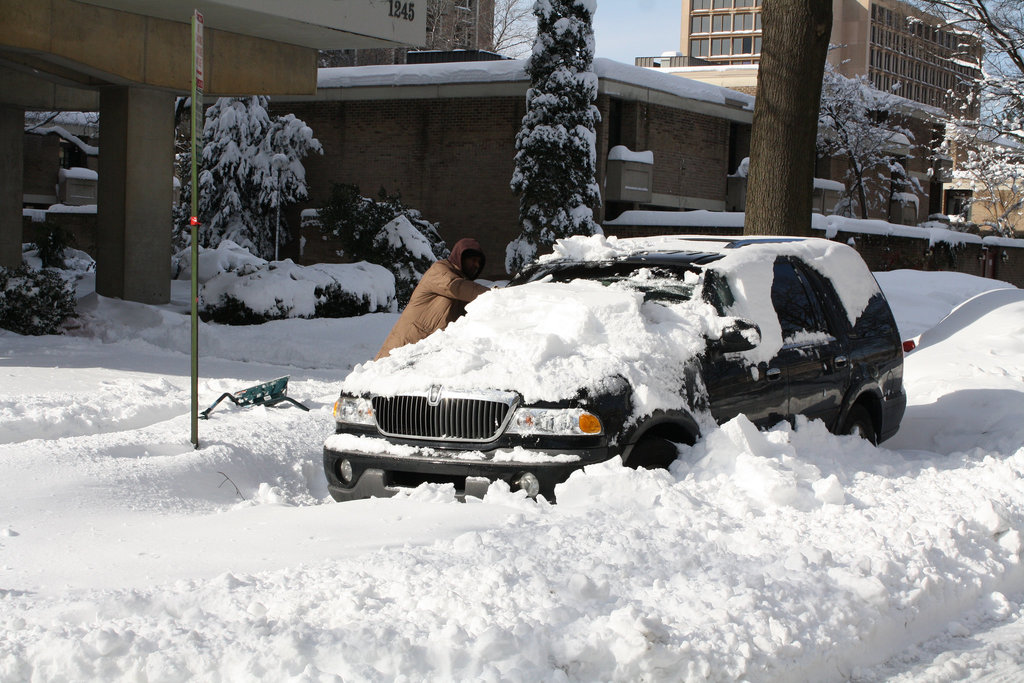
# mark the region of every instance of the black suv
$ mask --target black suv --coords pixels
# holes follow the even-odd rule
[[[493,387],[424,369],[446,367],[445,354],[467,354],[480,345],[455,343],[495,332],[473,318],[479,303],[471,304],[465,318],[418,344],[383,360],[358,366],[346,380],[335,408],[336,432],[324,444],[324,466],[330,492],[337,501],[389,495],[425,482],[454,484],[457,495],[482,497],[493,481],[504,480],[513,489],[553,499],[555,486],[579,468],[617,456],[632,467],[667,467],[677,456],[676,443],[692,444],[709,429],[741,414],[763,429],[800,414],[823,421],[833,433],[857,433],[877,444],[896,433],[906,405],[902,379],[902,345],[889,305],[867,267],[851,247],[824,239],[680,237],[619,239],[598,237],[564,239],[551,254],[517,275],[501,293],[510,305],[539,286],[560,287],[558,295],[573,298],[574,286],[593,300],[593,291],[626,292],[637,304],[633,317],[645,317],[644,328],[666,336],[656,353],[639,352],[612,374],[614,365],[593,359],[594,376],[577,379],[570,392],[537,396],[529,371],[495,372]],[[672,388],[654,402],[647,378]],[[677,341],[687,334],[698,337],[696,350]]]

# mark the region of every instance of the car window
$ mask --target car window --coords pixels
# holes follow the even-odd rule
[[[813,293],[805,279],[791,262],[785,259],[780,259],[775,262],[771,298],[781,326],[783,341],[788,344],[803,343],[831,333]]]
[[[889,306],[883,294],[879,292],[872,297],[864,311],[857,320],[852,332],[852,336],[860,338],[875,337],[890,338],[899,337],[896,324]]]
[[[728,284],[727,278],[716,271],[712,270],[705,270],[704,298],[713,306],[720,315],[725,316],[726,310],[735,304],[735,298]]]

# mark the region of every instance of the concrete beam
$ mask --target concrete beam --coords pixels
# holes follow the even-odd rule
[[[23,59],[39,70],[64,79],[74,77],[85,87],[101,87],[109,84],[154,87],[185,95],[191,88],[191,30],[189,24],[67,0],[0,0],[0,16],[4,16],[4,31],[0,32],[0,53],[6,52],[9,60]],[[204,32],[206,71],[205,94],[214,97],[241,94],[314,94],[316,90],[316,49],[208,28]],[[0,101],[6,101],[6,94],[0,91]]]
[[[8,66],[0,63],[0,83],[4,84],[3,102],[12,106],[45,111],[96,111],[99,107],[99,96],[98,92],[77,87],[72,87],[38,75],[31,70],[17,65]]]
[[[21,265],[22,221],[24,109],[16,107],[0,106],[0,267],[15,268]]]
[[[195,8],[203,13],[206,27],[265,38],[269,40],[318,49],[337,49],[412,46],[425,44],[427,2],[396,7],[380,0],[303,0],[299,2],[282,2],[278,0],[79,0],[85,3],[179,22],[188,23]]]
[[[171,214],[173,159],[173,96],[156,90],[132,87],[114,87],[102,90],[100,98],[100,118],[102,149],[99,160],[97,235],[97,292],[102,295],[151,304],[167,303],[170,299]]]

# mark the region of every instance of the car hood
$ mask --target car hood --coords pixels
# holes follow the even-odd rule
[[[633,387],[634,409],[641,415],[657,409],[680,408],[686,401],[680,393],[687,364],[706,347],[706,339],[719,337],[724,321],[708,303],[698,300],[667,304],[645,302],[642,293],[627,286],[605,286],[595,281],[579,280],[567,283],[538,282],[489,291],[467,306],[467,315],[416,344],[395,349],[389,357],[357,366],[342,384],[345,393],[394,395],[427,390],[434,385],[463,390],[506,390],[518,392],[526,402],[567,400],[586,392],[599,392],[620,376]]]

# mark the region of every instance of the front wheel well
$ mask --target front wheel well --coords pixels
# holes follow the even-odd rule
[[[634,457],[635,448],[645,442],[669,442],[676,444],[694,445],[699,435],[699,431],[695,424],[690,424],[669,418],[655,420],[650,421],[637,432],[631,444],[624,450],[623,457],[624,464],[631,467],[667,467],[675,457],[661,456],[654,456],[655,461],[650,462],[639,453]],[[660,462],[665,459],[669,461]]]

